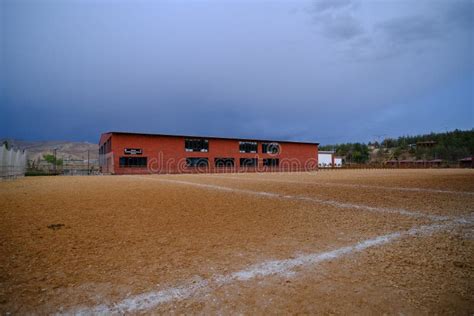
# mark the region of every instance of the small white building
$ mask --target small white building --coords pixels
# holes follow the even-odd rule
[[[20,177],[25,175],[26,167],[26,152],[23,150],[9,149],[6,144],[0,145],[0,178],[11,178]]]
[[[319,151],[318,154],[318,168],[323,168],[342,167],[342,158],[340,157],[336,157],[334,151]]]

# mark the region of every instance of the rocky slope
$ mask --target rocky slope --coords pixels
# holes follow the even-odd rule
[[[27,158],[30,160],[37,160],[47,154],[53,154],[55,147],[57,150],[57,157],[62,159],[79,160],[86,160],[89,152],[89,157],[92,161],[98,159],[98,145],[93,143],[83,142],[57,141],[27,141],[11,139],[0,138],[0,143],[7,141],[11,147],[22,149],[27,151]]]

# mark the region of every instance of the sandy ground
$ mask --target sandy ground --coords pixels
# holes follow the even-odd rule
[[[0,313],[112,313],[257,313],[432,314],[474,314],[474,172],[470,170],[355,170],[300,173],[142,176],[54,177],[33,177],[0,183]]]

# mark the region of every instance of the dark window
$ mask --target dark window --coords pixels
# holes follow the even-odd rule
[[[280,145],[277,143],[262,143],[262,153],[277,154],[281,153],[280,152]]]
[[[215,158],[215,166],[218,167],[234,167],[234,158]]]
[[[185,150],[188,152],[208,152],[209,148],[209,143],[207,139],[185,139]]]
[[[239,147],[240,153],[257,153],[257,142],[239,142]]]
[[[112,151],[111,140],[111,138],[109,138],[103,145],[104,149],[103,147],[103,154],[104,154],[108,153]]]
[[[267,159],[263,159],[263,165],[265,166],[274,167],[279,166],[279,159],[275,158],[271,158]]]
[[[126,167],[139,168],[143,168],[147,166],[147,157],[120,157],[119,162],[120,167]]]
[[[208,158],[195,157],[189,157],[191,158],[186,158],[186,166],[189,167],[207,167],[208,165]]]
[[[240,166],[243,167],[256,167],[257,165],[257,158],[240,158]]]

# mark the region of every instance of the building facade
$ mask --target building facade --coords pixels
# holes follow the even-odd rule
[[[335,156],[335,151],[319,151],[318,154],[318,167],[321,168],[338,168],[342,167],[342,158],[340,157]]]
[[[7,143],[5,143],[0,146],[0,178],[10,178],[21,177],[25,175],[27,164],[27,155],[25,150],[14,149],[9,147]]]
[[[101,135],[99,143],[99,165],[102,173],[111,174],[183,173],[216,172],[257,172],[280,171],[313,171],[318,169],[318,143],[227,138],[134,133],[116,132],[109,132]]]
[[[460,159],[459,162],[459,167],[462,168],[474,168],[474,157],[465,157],[467,158]]]

